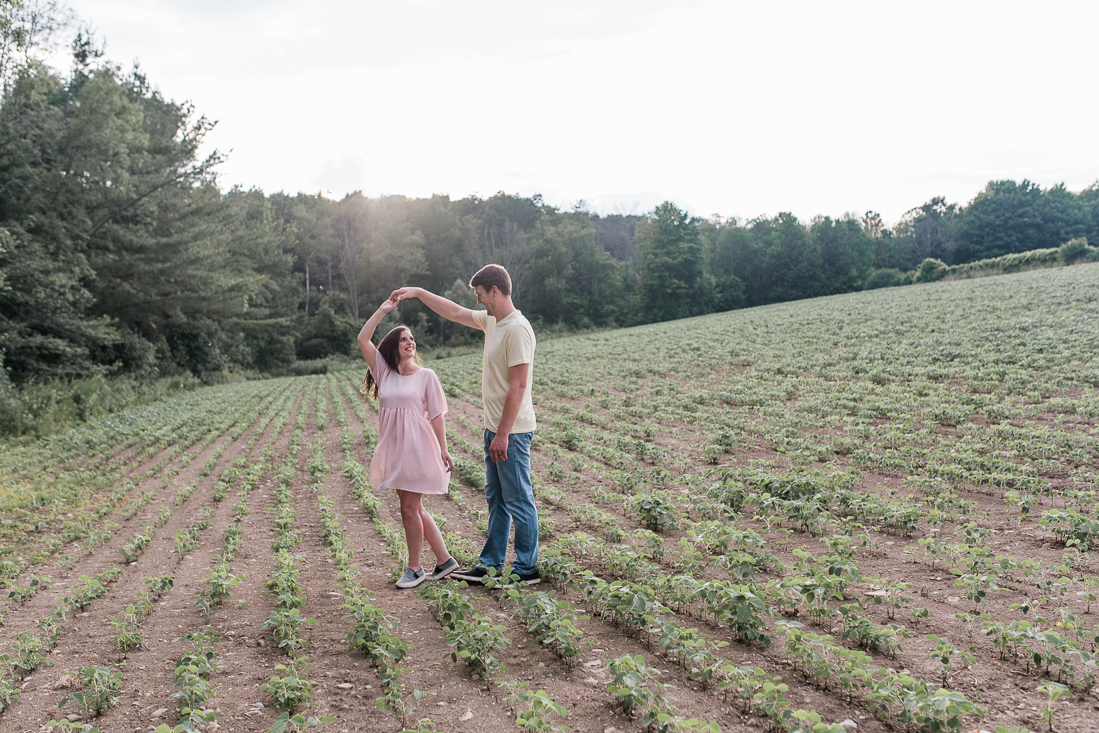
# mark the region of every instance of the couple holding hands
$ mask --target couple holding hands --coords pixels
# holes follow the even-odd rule
[[[372,485],[397,490],[408,549],[408,566],[396,587],[410,588],[448,576],[480,584],[492,568],[502,572],[513,521],[515,526],[515,557],[512,570],[522,584],[538,584],[538,519],[532,488],[529,450],[536,425],[531,395],[532,369],[536,340],[529,322],[512,304],[510,276],[502,265],[488,264],[468,281],[484,311],[471,310],[418,287],[396,289],[368,320],[358,336],[358,343],[369,368],[364,392],[379,400],[379,440],[369,469]],[[420,363],[413,334],[406,326],[394,327],[375,348],[371,339],[382,318],[404,298],[416,298],[445,319],[485,332],[482,379],[484,412],[485,496],[489,513],[488,536],[475,566],[459,571],[457,561],[448,553],[442,534],[421,501],[424,494],[446,494],[453,462],[447,448],[445,424],[447,401],[436,373]],[[430,573],[420,563],[424,538],[435,554],[437,564]]]

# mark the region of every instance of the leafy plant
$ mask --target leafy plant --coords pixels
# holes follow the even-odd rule
[[[108,668],[100,666],[87,666],[79,669],[79,674],[83,679],[83,690],[64,697],[59,703],[59,707],[64,707],[70,700],[76,703],[84,714],[98,715],[104,710],[112,708],[118,704],[119,700],[117,694],[121,687],[123,677],[122,672],[111,672]]]
[[[667,704],[667,699],[653,688],[661,685],[652,678],[660,673],[657,669],[645,665],[644,657],[640,654],[632,656],[628,654],[606,662],[613,680],[605,688],[614,698],[616,703],[629,717],[640,715],[642,726],[647,727],[655,721],[660,708]]]
[[[936,644],[935,650],[931,653],[930,657],[941,664],[940,671],[943,687],[947,686],[955,656],[962,662],[962,666],[966,667],[975,661],[974,655],[959,649],[945,639],[940,639],[937,635],[929,634],[925,637]]]
[[[581,618],[576,615],[572,606],[568,602],[555,599],[551,593],[542,592],[524,593],[516,589],[508,590],[508,597],[517,604],[517,612],[525,621],[528,629],[538,643],[545,645],[568,664],[574,664],[579,660],[581,652],[579,644],[584,636],[576,624]]]
[[[35,595],[38,591],[47,587],[51,584],[52,580],[47,576],[33,577],[25,588],[9,583],[8,588],[7,598],[14,603],[22,603],[28,600]]]
[[[300,631],[302,624],[315,624],[317,619],[304,617],[298,608],[279,608],[272,612],[268,618],[258,627],[259,631],[271,630],[271,637],[277,644],[280,650],[287,654],[291,654],[306,645],[305,639],[301,636]]]
[[[232,589],[237,585],[245,574],[233,575],[230,571],[232,566],[224,560],[218,560],[213,567],[206,570],[207,576],[199,582],[208,586],[195,592],[199,597],[194,606],[199,609],[203,615],[208,615],[214,606],[218,605],[228,598]]]
[[[634,496],[633,507],[643,525],[654,531],[662,532],[676,527],[676,510],[673,504],[665,497],[652,493],[645,493]]]
[[[302,666],[311,666],[306,663],[306,657],[300,657],[287,665],[276,665],[274,676],[260,688],[261,693],[271,695],[276,706],[292,712],[295,708],[308,704],[312,697],[312,687],[314,683],[301,677],[299,671]],[[277,676],[280,671],[286,673],[281,677]]]
[[[555,733],[564,733],[572,729],[567,726],[558,726],[549,719],[550,714],[563,718],[567,717],[567,712],[563,706],[552,700],[544,690],[529,692],[529,683],[525,682],[506,681],[499,683],[510,691],[505,700],[516,714],[516,725],[531,731]]]
[[[1038,691],[1046,695],[1047,699],[1046,704],[1041,713],[1042,718],[1047,721],[1048,725],[1049,731],[1053,732],[1053,721],[1060,716],[1054,709],[1054,703],[1063,697],[1071,694],[1066,686],[1052,681],[1047,681],[1038,686]]]
[[[300,731],[319,727],[329,722],[336,720],[335,716],[326,716],[319,718],[315,716],[304,716],[300,714],[291,715],[289,712],[282,712],[276,719],[269,732],[270,733],[300,733]]]

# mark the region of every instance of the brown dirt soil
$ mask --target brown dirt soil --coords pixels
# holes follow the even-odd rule
[[[189,644],[176,638],[210,623],[220,631],[221,670],[210,675],[219,720],[209,731],[267,731],[278,712],[259,688],[285,659],[256,629],[275,606],[263,589],[272,567],[274,471],[269,472],[247,499],[249,514],[243,518],[244,545],[233,560],[234,572],[245,572],[229,600],[204,617],[193,605],[196,590],[222,547],[222,532],[232,521],[235,487],[224,502],[211,501],[217,473],[243,454],[246,433],[227,449],[190,499],[177,508],[137,563],[125,567],[107,595],[64,624],[63,635],[44,665],[24,680],[22,697],[0,715],[0,733],[30,731],[74,708],[58,709],[58,702],[72,690],[62,687],[63,676],[87,664],[125,663],[119,704],[94,721],[103,731],[136,733],[177,718],[170,670]],[[335,571],[324,546],[307,464],[316,431],[313,416],[308,420],[291,485],[298,517],[294,528],[304,530],[302,579],[308,602],[302,612],[317,620],[304,631],[311,666],[304,675],[315,682],[311,714],[336,716],[322,731],[397,731],[429,718],[441,732],[508,733],[517,729],[500,691],[451,661],[444,633],[424,599],[413,592],[397,590],[388,579],[394,561],[340,469],[342,458],[336,412],[345,399],[329,380],[305,381],[293,410],[306,409],[312,384],[327,390],[329,413],[323,436],[329,472],[321,490],[335,502],[355,555],[353,563],[376,603],[401,622],[401,636],[412,645],[403,682],[414,714],[401,719],[374,707],[381,681],[367,656],[347,652],[347,632]],[[723,731],[764,730],[768,725],[758,717],[744,715],[716,689],[701,689],[680,667],[608,622],[590,617],[579,624],[590,644],[578,665],[568,667],[534,641],[511,610],[500,607],[500,592],[476,588],[480,611],[504,626],[511,644],[500,656],[509,669],[494,680],[525,680],[568,708],[566,724],[579,733],[640,730],[640,723],[617,712],[607,691],[606,659],[638,653],[660,670],[666,694],[684,714],[717,722]],[[857,555],[864,576],[910,582],[912,602],[898,612],[911,634],[895,658],[874,654],[876,662],[933,682],[938,674],[925,633],[941,634],[962,647],[968,627],[953,615],[967,610],[950,573],[918,563],[906,551],[917,539],[870,530],[875,546]],[[1044,730],[1035,673],[1010,660],[1000,661],[979,627],[974,628],[977,662],[952,676],[950,685],[989,710],[985,717],[965,720],[966,731],[1011,724]],[[858,703],[849,704],[833,691],[821,691],[792,672],[779,642],[766,649],[732,640],[731,632],[694,617],[679,616],[680,626],[697,627],[714,640],[730,640],[723,657],[784,677],[791,707],[818,711],[827,723],[854,719],[860,731],[890,730]],[[142,513],[121,523],[110,543],[92,549],[74,568],[28,602],[5,612],[6,635],[33,628],[80,575],[96,574],[118,560],[117,545],[196,475],[221,442],[209,443]],[[962,496],[992,514],[980,522],[998,531],[988,543],[995,553],[1054,562],[1063,554],[1031,520],[1018,526],[1002,518],[1002,499],[965,491]],[[143,577],[172,574],[176,583],[140,623],[146,647],[125,655],[116,651],[108,619],[144,590]],[[599,460],[556,447],[575,462],[557,461],[570,472],[566,481],[550,481],[545,467],[554,460],[545,445],[534,452],[535,482],[559,487],[572,503],[592,503],[591,487],[612,491]],[[794,549],[803,546],[815,556],[828,553],[821,539],[760,522],[744,521],[767,539],[779,561],[795,563]],[[1099,698],[1080,693],[1058,704],[1057,732],[1099,731]],[[467,440],[473,453],[455,449],[455,456],[479,461],[480,435],[457,420],[479,424],[479,406],[468,399],[452,398],[450,429]],[[446,527],[479,548],[484,537],[461,507],[444,497],[430,497],[424,504],[447,519]],[[697,470],[703,467],[697,433],[685,424],[658,435],[660,445]],[[172,553],[174,533],[197,518],[204,505],[216,508],[197,548],[181,558]],[[598,536],[600,530],[572,518],[566,508],[539,500],[540,515],[556,524],[557,537],[577,530]],[[277,466],[286,455],[294,414],[279,435],[265,434],[247,456],[253,462],[269,444]],[[1025,597],[1022,588],[993,594],[986,606],[993,618],[1016,617],[1007,607]],[[759,441],[723,461],[730,465],[747,465],[752,459],[782,459]],[[880,493],[904,484],[892,475],[866,474],[859,489]],[[626,531],[640,526],[637,518],[618,501],[598,507],[617,516]],[[391,524],[401,526],[396,498],[379,491]],[[934,615],[916,629],[909,624],[914,606],[928,607]],[[484,509],[478,490],[463,485],[460,490],[473,510]],[[610,571],[597,561],[581,558],[590,570],[610,580]],[[671,529],[663,540],[670,557],[682,533]],[[354,456],[365,467],[371,457],[358,437]],[[864,615],[886,624],[883,606],[871,606]],[[859,583],[849,589],[852,596],[870,591],[872,583]],[[363,429],[352,413],[347,426],[357,437]],[[1085,603],[1079,598],[1068,601],[1084,618]],[[151,477],[142,486],[160,491],[159,477]],[[556,590],[579,607],[578,593]],[[422,701],[412,700],[413,688],[429,693]],[[436,560],[425,546],[424,566]],[[1092,563],[1080,572],[1096,573]]]

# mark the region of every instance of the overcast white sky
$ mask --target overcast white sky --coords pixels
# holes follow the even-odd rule
[[[1075,192],[1099,179],[1095,39],[1099,10],[1097,2],[796,2],[677,0],[470,0],[70,0],[70,6],[106,41],[107,57],[126,66],[138,59],[151,81],[170,99],[193,101],[199,112],[219,121],[209,142],[232,153],[220,173],[221,184],[287,191],[453,196],[542,193],[548,203],[566,207],[583,198],[600,213],[643,213],[667,198],[697,214],[751,217],[790,211],[801,218],[878,210],[889,223],[937,194],[965,204],[992,178],[1029,179],[1047,187],[1062,182]]]

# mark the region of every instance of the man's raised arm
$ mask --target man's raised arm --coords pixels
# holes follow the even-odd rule
[[[390,298],[399,301],[406,298],[418,298],[433,311],[448,320],[473,328],[479,328],[473,318],[473,311],[449,300],[418,287],[405,287],[393,291]]]

